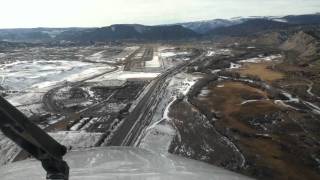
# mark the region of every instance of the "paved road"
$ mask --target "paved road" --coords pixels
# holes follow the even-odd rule
[[[128,146],[132,145],[141,133],[144,127],[140,126],[147,124],[148,119],[146,118],[150,112],[152,105],[156,103],[157,98],[156,98],[158,90],[159,90],[166,80],[166,79],[171,77],[178,73],[183,69],[192,63],[199,60],[204,58],[205,54],[206,53],[202,53],[201,55],[194,59],[167,70],[161,75],[151,82],[151,86],[148,91],[136,106],[134,110],[130,114],[124,121],[123,123],[115,133],[112,138],[110,142],[110,146]]]

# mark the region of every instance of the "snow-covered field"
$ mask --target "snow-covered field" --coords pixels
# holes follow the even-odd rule
[[[9,94],[6,98],[9,102],[20,109],[25,115],[30,116],[33,114],[39,114],[46,113],[41,102],[44,95],[50,89],[67,82],[77,82],[104,72],[110,71],[112,67],[104,64],[94,63],[89,63],[78,61],[49,61],[41,60],[39,61],[28,61],[16,62],[8,64],[2,64],[0,74],[4,79],[2,86],[3,87],[8,90],[15,90],[19,92],[15,94]]]
[[[2,78],[2,86],[7,89],[12,90],[26,90],[32,88],[42,88],[54,85],[60,82],[67,81],[76,81],[81,80],[85,78],[104,71],[110,70],[112,67],[108,66],[104,64],[97,64],[89,63],[78,61],[68,61],[62,60],[54,61],[38,60],[33,61],[20,61],[7,64],[0,64],[0,75]]]
[[[52,88],[71,82],[75,82],[82,81],[102,73],[110,71],[116,67],[106,64],[107,61],[113,62],[123,60],[136,50],[139,48],[137,46],[127,47],[113,47],[103,46],[99,47],[89,46],[88,47],[62,48],[25,48],[12,50],[12,52],[4,53],[0,58],[0,85],[4,90],[5,94],[7,94],[6,99],[14,105],[19,107],[25,114],[30,115],[33,113],[42,113],[43,109],[41,102],[43,95]],[[153,74],[147,74],[146,78],[157,76]],[[124,73],[119,79],[126,79],[125,74]],[[142,75],[137,74],[136,77],[140,77]],[[105,82],[102,84],[111,84],[106,82]]]

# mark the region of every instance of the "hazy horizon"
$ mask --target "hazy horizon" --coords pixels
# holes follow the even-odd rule
[[[5,18],[0,19],[0,29],[15,28],[27,28],[48,27],[53,28],[76,27],[101,27],[113,24],[136,24],[153,25],[168,24],[203,20],[222,19],[229,19],[234,17],[265,16],[282,16],[289,15],[310,14],[319,12],[320,6],[320,1],[316,0],[270,0],[266,1],[256,0],[170,0],[150,1],[152,0],[132,0],[128,2],[121,0],[114,2],[110,0],[50,0],[30,0],[26,1],[20,0],[6,0],[0,4],[2,8],[0,12],[0,16]]]

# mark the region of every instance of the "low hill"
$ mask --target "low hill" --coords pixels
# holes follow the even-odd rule
[[[286,41],[281,45],[281,49],[288,51],[294,51],[298,53],[299,59],[312,61],[315,57],[317,57],[320,52],[320,48],[319,39],[308,32],[303,31],[299,31],[293,35]]]

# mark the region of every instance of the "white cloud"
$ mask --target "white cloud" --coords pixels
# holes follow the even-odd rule
[[[0,0],[0,28],[17,27],[41,27],[92,26],[103,26],[118,23],[130,23],[153,24],[171,23],[176,22],[220,18],[229,18],[237,16],[264,15],[276,15],[314,13],[320,9],[320,0],[156,0],[86,0]]]

